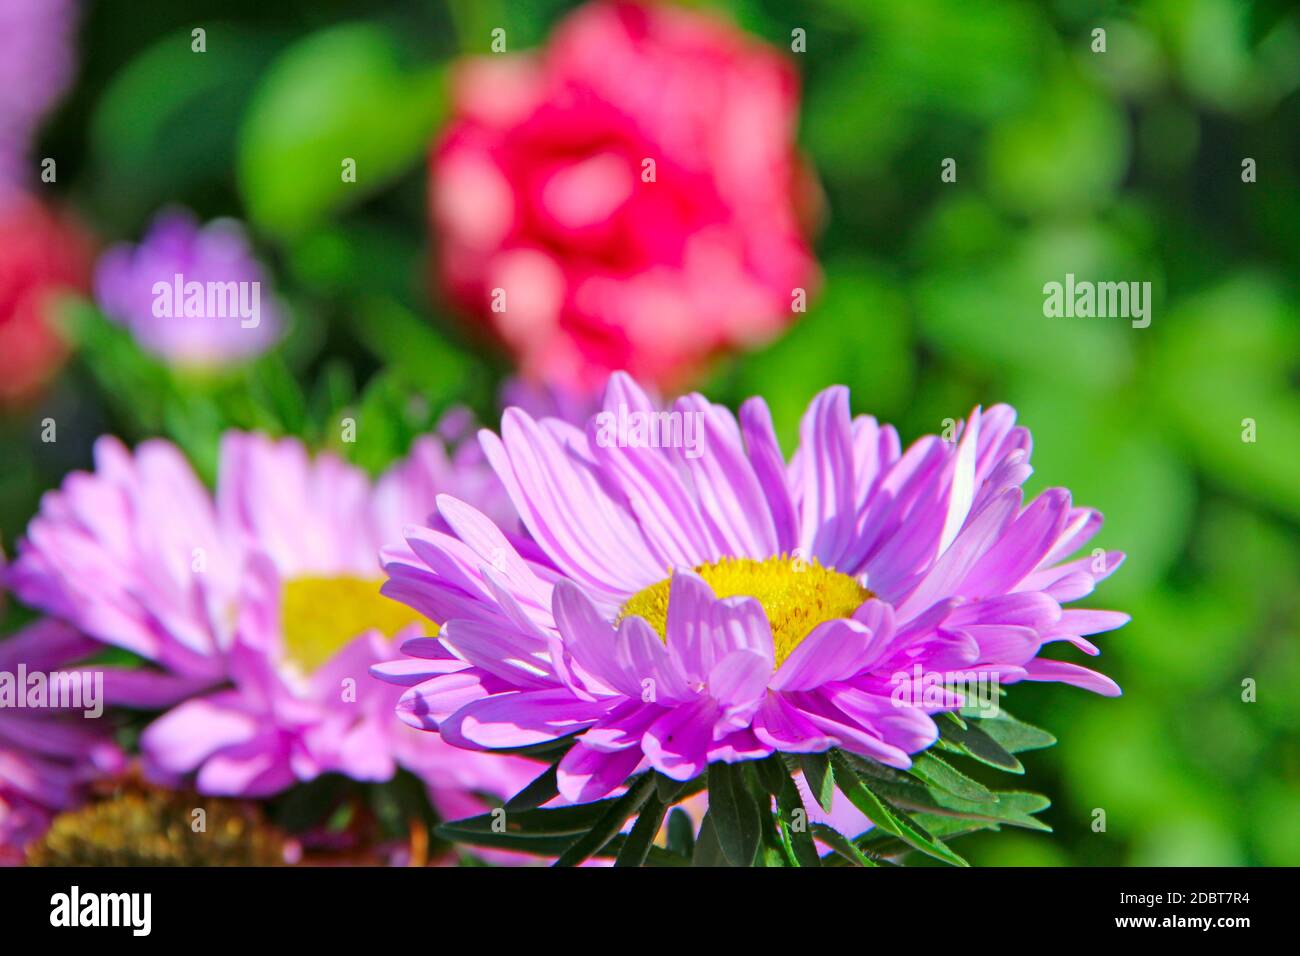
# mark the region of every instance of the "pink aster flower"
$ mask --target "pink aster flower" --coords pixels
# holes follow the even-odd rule
[[[1109,695],[1120,693],[1112,680],[1076,664],[1040,656],[1044,646],[1066,640],[1090,655],[1098,651],[1084,636],[1120,627],[1127,615],[1062,607],[1091,593],[1123,560],[1118,552],[1072,557],[1100,529],[1100,513],[1073,505],[1065,489],[1050,489],[1026,504],[1021,486],[1029,475],[1030,435],[1007,405],[973,411],[956,443],[928,435],[904,451],[893,428],[850,414],[848,391],[836,386],[816,396],[803,419],[799,447],[787,463],[778,444],[765,402],[750,398],[736,415],[696,394],[678,399],[666,419],[629,376],[611,378],[601,413],[581,428],[509,409],[498,434],[482,433],[482,445],[544,560],[529,560],[472,505],[442,495],[438,510],[449,529],[410,528],[407,549],[387,553],[385,593],[444,625],[437,637],[406,642],[406,658],[375,668],[376,675],[408,687],[398,707],[403,719],[465,749],[512,748],[575,736],[558,769],[559,793],[573,802],[601,798],[647,767],[679,781],[694,778],[711,762],[841,748],[901,769],[937,739],[933,713],[962,704],[955,692],[925,693],[933,677],[974,672],[999,682],[1060,681]],[[679,438],[693,426],[702,440],[694,451]],[[613,422],[640,420],[642,428],[624,433]]]
[[[793,290],[813,286],[817,274],[802,222],[815,190],[794,146],[799,83],[793,69],[780,55],[720,19],[667,5],[598,2],[582,7],[558,26],[547,47],[539,53],[495,55],[465,62],[453,76],[453,120],[431,158],[431,213],[439,241],[439,270],[452,296],[512,351],[525,378],[597,393],[611,371],[625,367],[641,378],[672,386],[717,351],[763,342],[793,320]]]
[[[43,834],[54,814],[77,805],[86,783],[121,769],[125,759],[113,742],[108,718],[52,705],[59,701],[46,697],[46,706],[30,707],[27,698],[30,680],[19,681],[19,677],[39,674],[48,687],[52,673],[77,674],[71,666],[103,648],[61,623],[44,619],[0,642],[0,677],[7,685],[0,693],[0,865],[22,862],[24,846]],[[22,693],[23,701],[9,695]]]
[[[143,348],[178,366],[194,368],[216,367],[254,358],[274,345],[284,332],[284,305],[274,297],[265,269],[256,258],[241,223],[223,218],[201,226],[189,212],[172,208],[158,215],[140,245],[119,244],[104,252],[96,267],[95,295],[108,318],[126,327]]]
[[[299,441],[232,432],[222,439],[216,495],[207,492],[175,446],[163,441],[146,441],[133,454],[112,437],[96,443],[94,474],[75,474],[46,496],[8,575],[21,599],[69,621],[98,640],[127,649],[158,665],[116,685],[116,701],[152,710],[175,705],[146,729],[140,743],[149,773],[163,781],[194,774],[200,791],[213,794],[268,795],[331,770],[364,781],[386,781],[400,764],[429,783],[435,803],[443,797],[460,809],[465,790],[508,795],[530,776],[531,764],[482,759],[410,730],[391,717],[398,692],[368,678],[367,667],[393,655],[389,639],[434,632],[434,625],[380,594],[379,547],[397,539],[402,525],[431,513],[436,491],[458,489],[492,511],[501,492],[487,468],[458,465],[433,435],[417,441],[409,457],[373,482],[363,472],[328,453],[312,459]]]

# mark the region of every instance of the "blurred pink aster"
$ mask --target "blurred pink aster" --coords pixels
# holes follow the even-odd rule
[[[98,640],[124,648],[159,666],[121,675],[113,701],[149,709],[172,708],[148,727],[140,739],[147,772],[164,783],[193,773],[201,793],[264,796],[331,770],[362,781],[386,781],[400,764],[426,780],[436,806],[461,816],[471,792],[509,795],[531,776],[532,764],[473,756],[406,727],[392,717],[398,691],[369,679],[367,667],[394,655],[389,639],[432,632],[432,624],[379,594],[378,548],[398,539],[402,525],[430,514],[438,490],[466,494],[490,512],[508,508],[496,482],[471,445],[469,456],[450,457],[438,437],[417,440],[409,456],[375,481],[330,453],[312,458],[297,441],[231,431],[222,439],[216,495],[210,494],[175,447],[163,440],[146,441],[133,453],[109,436],[96,443],[94,473],[74,473],[42,502],[7,576],[21,599],[68,621]]]
[[[960,695],[923,693],[935,675],[975,672],[1004,684],[1024,680],[1065,682],[1111,696],[1120,692],[1110,679],[1076,664],[1038,656],[1045,645],[1064,640],[1093,655],[1087,636],[1119,627],[1129,618],[1117,612],[1062,608],[1087,595],[1122,562],[1118,552],[1072,558],[1100,529],[1100,513],[1073,505],[1065,489],[1050,489],[1026,505],[1021,486],[1029,475],[1030,435],[1007,405],[972,412],[957,443],[927,435],[903,452],[894,428],[850,414],[848,389],[834,386],[815,397],[802,422],[799,448],[785,461],[763,400],[750,398],[736,415],[696,394],[678,399],[671,410],[696,420],[703,440],[697,455],[675,443],[616,439],[605,416],[592,416],[585,429],[507,409],[499,434],[481,433],[482,445],[544,560],[526,558],[482,512],[448,495],[437,500],[448,530],[408,528],[408,548],[386,553],[386,594],[445,624],[436,638],[419,637],[402,645],[407,657],[374,668],[375,675],[408,687],[398,707],[403,719],[465,749],[511,748],[577,736],[558,768],[559,793],[574,802],[601,798],[649,767],[679,781],[695,777],[709,764],[839,747],[903,769],[938,737],[931,714],[960,705]],[[605,392],[607,414],[657,411],[633,379],[617,373]]]
[[[95,297],[106,316],[127,328],[142,347],[177,366],[204,368],[230,364],[256,357],[278,341],[284,326],[283,306],[274,297],[264,269],[254,255],[242,225],[231,219],[219,219],[202,226],[187,211],[172,209],[158,215],[140,245],[118,244],[103,253],[96,267]],[[199,283],[203,298],[194,300],[196,314],[186,313],[189,283]],[[230,289],[243,298],[226,298]]]
[[[77,15],[77,3],[73,0],[5,0],[0,5],[0,199],[12,191],[26,188],[34,178],[27,151],[43,117],[68,87],[76,64],[73,44]]]
[[[0,705],[0,865],[21,863],[25,846],[43,834],[55,814],[74,807],[82,797],[85,783],[121,769],[125,759],[112,740],[112,727],[107,716],[90,717],[84,712],[49,707],[35,708]],[[58,622],[43,619],[8,638],[0,639],[0,671],[15,683],[21,667],[29,674],[40,673],[48,681],[52,672],[77,673],[76,663],[102,650],[102,646]]]

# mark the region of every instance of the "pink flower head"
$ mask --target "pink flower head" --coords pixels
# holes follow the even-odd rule
[[[45,498],[10,571],[10,583],[21,599],[72,622],[99,640],[125,648],[162,667],[125,674],[114,686],[113,702],[152,709],[173,706],[145,730],[140,744],[151,776],[164,782],[194,773],[201,793],[264,796],[332,770],[366,782],[387,780],[399,764],[423,776],[436,802],[444,797],[462,808],[464,791],[508,794],[531,775],[529,763],[472,758],[391,718],[397,692],[368,678],[368,666],[392,656],[390,637],[431,633],[435,625],[380,595],[379,547],[398,538],[402,525],[430,514],[437,491],[459,489],[493,511],[501,491],[485,465],[453,460],[433,435],[417,441],[409,457],[373,482],[363,472],[329,453],[312,458],[297,441],[230,431],[221,442],[216,495],[207,492],[175,446],[163,441],[146,441],[133,454],[112,437],[99,439],[94,474],[74,474]]]
[[[440,242],[440,271],[453,296],[508,346],[527,378],[597,392],[612,369],[627,368],[641,378],[672,386],[718,350],[760,342],[791,321],[794,290],[814,284],[816,271],[799,218],[812,189],[793,146],[798,96],[796,73],[784,59],[719,19],[673,7],[601,2],[582,7],[558,27],[549,45],[539,54],[486,57],[463,64],[454,78],[454,121],[432,156],[432,214]]]
[[[848,389],[834,386],[815,397],[803,419],[799,449],[785,461],[763,400],[750,398],[737,416],[697,394],[677,399],[666,418],[629,376],[610,379],[602,411],[581,428],[507,409],[499,435],[483,432],[481,442],[544,561],[530,560],[471,505],[442,495],[438,510],[450,530],[408,530],[409,552],[388,553],[386,593],[444,624],[437,637],[403,644],[407,658],[375,668],[376,675],[408,687],[398,707],[403,719],[466,749],[510,748],[576,736],[558,769],[559,793],[572,802],[600,798],[646,767],[678,780],[693,779],[709,764],[839,747],[903,769],[938,737],[932,713],[959,707],[964,698],[948,690],[927,694],[935,677],[974,673],[999,682],[1062,681],[1109,695],[1120,693],[1113,681],[1082,666],[1039,656],[1045,645],[1063,640],[1097,654],[1084,636],[1120,627],[1127,615],[1062,607],[1089,594],[1123,559],[1117,552],[1071,558],[1101,527],[1100,513],[1073,505],[1068,491],[1053,488],[1025,504],[1021,485],[1029,475],[1030,435],[1007,405],[973,411],[955,443],[928,435],[904,451],[893,428],[850,413]],[[614,423],[640,420],[641,430],[619,431]],[[694,428],[698,442],[679,440]]]
[[[284,331],[283,305],[274,296],[264,268],[254,255],[242,224],[230,219],[219,219],[201,226],[188,211],[172,209],[158,215],[140,245],[118,244],[105,252],[96,267],[95,290],[98,303],[110,319],[126,327],[142,347],[173,364],[184,367],[215,367],[252,359],[274,345]]]
[[[81,799],[85,783],[121,769],[125,759],[113,743],[109,720],[102,715],[59,706],[57,691],[51,694],[51,686],[57,686],[56,673],[81,680],[78,670],[68,666],[92,655],[103,647],[61,623],[45,619],[0,642],[0,679],[6,686],[0,690],[0,865],[22,862],[24,846],[41,836],[56,813],[72,807]],[[39,675],[45,686],[42,698],[30,699],[33,675]]]

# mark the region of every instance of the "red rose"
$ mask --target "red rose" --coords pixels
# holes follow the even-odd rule
[[[488,325],[515,355],[526,378],[582,389],[600,385],[610,370],[622,369],[670,388],[687,379],[711,353],[768,339],[792,320],[795,292],[816,282],[816,270],[798,214],[812,190],[793,143],[798,95],[796,72],[776,53],[718,19],[687,11],[627,3],[596,3],[580,9],[562,23],[540,55],[493,55],[462,64],[453,80],[454,120],[432,156],[432,214],[440,242],[440,272],[454,300]]]

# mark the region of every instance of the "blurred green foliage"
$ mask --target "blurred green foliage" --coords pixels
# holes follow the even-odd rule
[[[704,387],[723,401],[764,393],[789,449],[807,398],[832,381],[850,384],[856,409],[896,423],[907,441],[980,404],[1011,401],[1035,437],[1033,490],[1061,484],[1108,516],[1099,544],[1128,552],[1128,564],[1086,604],[1131,611],[1133,623],[1101,639],[1102,665],[1126,690],[1116,701],[1057,686],[1014,687],[1013,710],[1058,735],[1062,745],[1026,759],[1032,788],[1050,794],[1053,832],[975,836],[961,850],[980,864],[1300,864],[1300,597],[1300,298],[1300,20],[1289,2],[1232,0],[862,1],[721,0],[709,4],[787,51],[793,28],[807,30],[801,139],[823,183],[830,215],[817,243],[826,283],[807,316],[782,339],[751,355],[721,360]],[[41,492],[87,461],[98,433],[171,435],[210,478],[217,433],[232,425],[303,434],[379,469],[453,402],[465,401],[489,419],[505,363],[468,342],[426,280],[425,147],[445,108],[442,78],[455,53],[486,53],[492,27],[506,26],[513,50],[541,42],[568,2],[297,2],[128,0],[92,4],[81,32],[83,68],[76,88],[47,128],[40,155],[60,155],[60,190],[106,240],[137,237],[150,214],[167,202],[246,219],[295,321],[284,347],[245,369],[201,380],[157,366],[84,304],[67,311],[82,354],[40,405],[0,423],[0,528],[7,543],[20,533]],[[1153,323],[1143,330],[1121,319],[1044,318],[1042,286],[1065,276],[1153,283]],[[345,414],[373,423],[363,444],[340,446],[336,428]],[[357,159],[359,188],[340,186],[338,156]],[[60,422],[57,446],[39,443],[39,421],[49,414]],[[207,54],[189,52],[193,26],[208,28]],[[1256,160],[1259,182],[1242,182],[1243,158]],[[940,181],[941,161],[956,159],[956,182]],[[1095,28],[1106,29],[1106,52],[1092,52]],[[1243,681],[1255,681],[1258,701],[1243,703]]]

